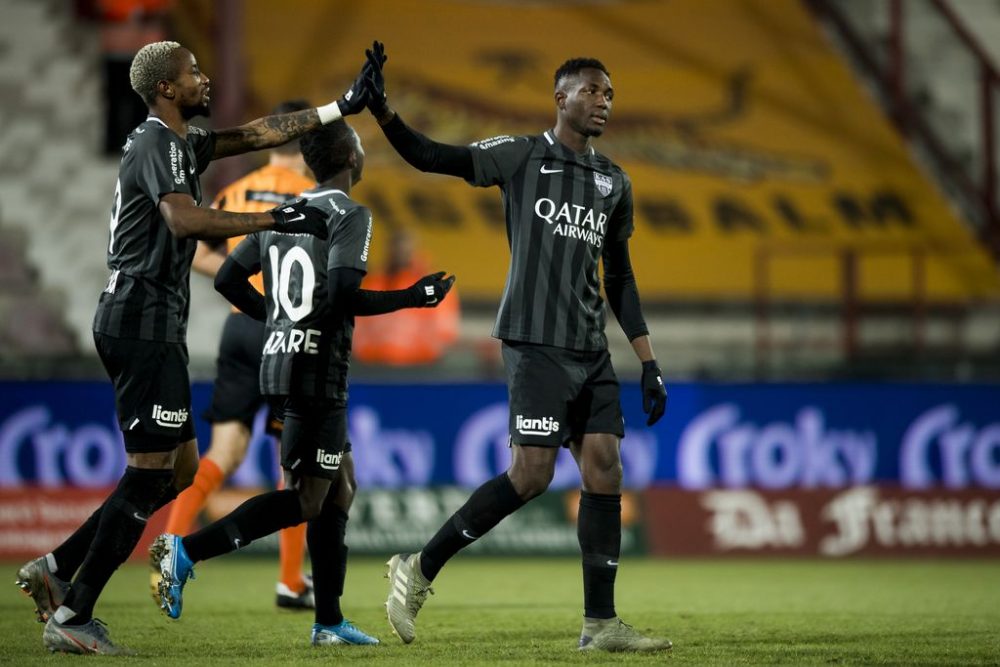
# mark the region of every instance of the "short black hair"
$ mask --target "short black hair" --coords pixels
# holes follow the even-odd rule
[[[277,115],[301,111],[312,108],[314,106],[304,99],[291,99],[280,103],[271,110],[270,115]],[[296,139],[271,149],[281,155],[293,155],[300,152],[300,141]]]
[[[592,58],[579,57],[568,60],[557,69],[554,76],[554,87],[558,88],[561,80],[566,77],[578,74],[581,70],[590,68],[597,69],[601,71],[610,78],[610,74],[606,68],[599,60]]]
[[[343,118],[319,127],[303,135],[300,140],[302,154],[306,163],[319,183],[325,182],[347,167],[349,158],[356,145],[355,133]]]

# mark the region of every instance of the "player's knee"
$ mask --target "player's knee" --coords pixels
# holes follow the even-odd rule
[[[546,468],[533,468],[515,467],[508,471],[508,475],[515,490],[521,499],[527,501],[539,496],[546,491],[553,478],[554,470]]]
[[[227,477],[237,469],[244,459],[248,449],[251,432],[247,425],[239,421],[229,421],[213,424],[211,444],[204,457],[213,461]]]
[[[621,462],[619,461],[610,466],[599,470],[599,476],[602,484],[607,487],[613,487],[620,490],[623,479],[623,468]]]
[[[353,469],[342,471],[339,481],[339,498],[349,506],[356,493],[357,485],[356,480]]]
[[[322,511],[325,498],[325,493],[320,493],[311,489],[299,489],[298,496],[303,521],[310,521],[319,517]]]
[[[231,475],[239,466],[242,462],[245,456],[245,449],[225,446],[214,446],[207,452],[205,456],[218,466],[223,475],[227,477]]]
[[[591,492],[612,494],[620,492],[623,479],[623,468],[619,458],[612,462],[600,465],[589,465],[581,467],[582,484],[584,489]]]
[[[197,471],[197,462],[178,461],[173,472],[173,485],[178,494],[193,484]]]
[[[540,476],[530,480],[525,493],[521,495],[522,499],[526,501],[543,494],[547,489],[552,479],[552,475]]]
[[[173,484],[178,493],[191,486],[193,483],[197,473],[197,464],[183,463],[174,468]]]
[[[302,514],[302,518],[304,522],[312,521],[320,516],[322,509],[322,503],[304,499],[300,495],[300,506]]]
[[[104,546],[107,556],[116,564],[126,560],[136,545],[149,518],[160,505],[160,500],[169,489],[173,477],[169,469],[144,469],[128,466],[118,486],[107,502],[107,510],[117,523],[109,531],[110,538]]]
[[[175,471],[173,482],[174,489],[179,493],[183,491],[192,485],[196,475],[190,471],[184,470],[182,471]]]
[[[336,490],[336,493],[331,496],[330,501],[345,512],[349,512],[353,502],[356,492],[356,485],[353,481],[345,478],[341,482]]]

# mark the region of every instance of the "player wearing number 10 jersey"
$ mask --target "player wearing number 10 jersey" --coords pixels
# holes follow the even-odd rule
[[[202,454],[194,481],[171,505],[165,532],[186,536],[207,501],[237,469],[246,457],[256,418],[265,402],[259,388],[259,374],[264,335],[264,324],[233,308],[226,320],[220,338],[210,406],[202,415],[212,426],[208,449]],[[213,208],[235,212],[265,211],[291,199],[315,185],[296,141],[270,150],[267,164],[234,181],[221,190],[212,204]],[[276,586],[276,605],[290,609],[314,608],[311,579],[303,576],[302,567],[306,546],[306,525],[284,529],[279,533],[280,577]],[[193,270],[214,279],[225,258],[243,239],[242,235],[217,244],[199,241],[192,265]],[[287,100],[275,106],[272,115],[304,110],[312,106],[304,100]],[[271,434],[280,430],[280,416],[268,414],[266,431]],[[161,575],[157,568],[151,572],[151,585],[155,596]],[[264,292],[261,276],[257,274],[250,279],[258,291]]]
[[[191,417],[185,338],[189,304],[189,275],[196,239],[224,238],[277,227],[289,232],[328,233],[322,219],[302,209],[239,214],[201,208],[200,177],[211,160],[281,145],[326,122],[363,109],[364,81],[359,75],[354,92],[327,106],[258,119],[237,127],[210,132],[188,124],[197,115],[209,116],[210,82],[189,50],[174,41],[150,43],[138,51],[130,68],[131,86],[148,106],[149,117],[134,130],[124,146],[111,210],[110,238],[105,247],[110,277],[101,295],[93,325],[96,350],[114,386],[116,409],[123,436],[127,467],[118,484],[102,505],[68,538],[51,553],[25,564],[17,573],[17,584],[34,599],[40,620],[47,620],[42,643],[51,651],[112,654],[129,652],[111,641],[105,626],[93,616],[95,604],[112,575],[134,549],[150,516],[190,484],[199,457]]]
[[[283,406],[284,418],[281,446],[287,488],[253,497],[224,518],[185,538],[167,534],[159,537],[153,547],[164,577],[164,607],[174,619],[181,614],[181,593],[194,563],[238,549],[281,528],[307,521],[307,541],[312,561],[316,616],[311,638],[313,644],[374,644],[379,642],[344,619],[339,602],[346,570],[347,549],[343,541],[354,484],[347,433],[348,375],[354,315],[375,315],[409,307],[432,307],[441,302],[455,280],[440,273],[423,278],[406,290],[374,292],[360,289],[372,242],[372,215],[349,197],[351,186],[361,178],[364,154],[358,135],[341,120],[306,135],[301,141],[303,156],[320,184],[290,205],[296,209],[303,201],[310,211],[319,211],[327,222],[327,240],[300,234],[261,233],[248,236],[230,254],[216,276],[216,288],[243,312],[266,323],[260,375],[261,392]],[[257,270],[262,270],[265,293],[262,297],[248,281]]]

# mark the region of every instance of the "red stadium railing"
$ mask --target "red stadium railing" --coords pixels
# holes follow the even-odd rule
[[[939,175],[953,191],[962,207],[975,224],[980,239],[990,250],[995,258],[1000,259],[1000,215],[997,192],[997,148],[994,113],[995,109],[994,95],[1000,92],[1000,73],[980,43],[964,24],[947,0],[932,0],[920,6],[938,14],[977,66],[979,100],[978,149],[982,152],[980,169],[978,174],[954,155],[947,142],[929,120],[927,112],[907,90],[908,58],[904,47],[907,10],[913,6],[904,0],[888,0],[888,30],[884,63],[880,62],[876,46],[866,41],[837,0],[804,0],[814,13],[835,29],[859,63],[880,87],[894,122],[903,134],[919,142],[935,162]]]
[[[967,351],[959,324],[976,304],[928,299],[928,273],[932,259],[924,247],[891,243],[855,247],[833,246],[828,244],[770,243],[759,246],[755,255],[754,288],[754,373],[760,380],[780,376],[775,360],[787,357],[792,351],[826,359],[833,365],[856,374],[861,359],[882,356],[904,355],[917,362],[929,353],[943,354],[952,359],[961,358]],[[806,257],[814,261],[835,259],[837,268],[832,277],[835,286],[832,298],[827,304],[819,304],[776,292],[772,281],[777,261]],[[909,287],[906,296],[878,294],[878,280],[871,277],[871,262],[881,260],[906,261],[909,265]],[[797,332],[789,323],[795,319],[788,314],[798,308],[821,309],[835,325],[821,334]],[[881,343],[862,333],[863,326],[877,319],[890,320],[895,328],[904,330]],[[951,335],[928,336],[932,319],[938,323],[951,323]],[[777,331],[775,312],[783,311],[781,320],[782,332]]]

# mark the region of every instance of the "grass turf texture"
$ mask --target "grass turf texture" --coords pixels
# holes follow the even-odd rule
[[[623,563],[618,579],[617,606],[624,619],[640,629],[673,639],[674,651],[652,655],[582,654],[575,649],[581,622],[581,569],[576,559],[495,559],[459,557],[444,570],[419,618],[415,643],[405,647],[390,633],[382,606],[387,590],[381,559],[352,558],[343,606],[349,618],[384,641],[380,647],[311,647],[308,642],[312,613],[277,611],[273,604],[276,560],[236,556],[201,564],[186,591],[183,619],[172,622],[156,610],[148,594],[147,569],[130,563],[116,574],[98,606],[97,615],[109,624],[112,639],[141,652],[133,661],[175,665],[234,664],[292,664],[339,660],[360,664],[664,664],[1000,664],[1000,563],[980,561],[700,561],[630,560]],[[12,584],[18,563],[0,563],[8,578],[0,592],[0,663],[37,664],[123,660],[115,658],[50,655],[41,645],[42,625],[34,622],[30,601]]]

